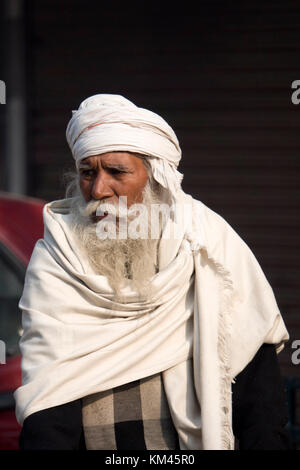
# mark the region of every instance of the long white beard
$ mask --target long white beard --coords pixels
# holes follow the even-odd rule
[[[93,271],[106,277],[115,294],[115,299],[119,302],[123,302],[121,291],[122,288],[129,284],[134,290],[138,292],[141,300],[145,300],[151,296],[151,277],[156,273],[157,261],[157,253],[158,239],[153,239],[150,237],[133,239],[129,237],[122,239],[99,239],[96,230],[96,224],[91,221],[91,214],[95,212],[98,206],[105,201],[93,201],[87,204],[83,197],[78,182],[73,193],[73,197],[71,209],[72,215],[72,226],[81,248],[84,257],[86,256]],[[148,181],[144,190],[142,204],[146,205],[147,212],[150,216],[151,210],[150,211],[151,204],[159,204],[161,200],[158,190],[152,188]],[[148,223],[149,228],[152,224]]]

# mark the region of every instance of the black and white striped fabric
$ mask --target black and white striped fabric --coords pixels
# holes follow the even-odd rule
[[[86,448],[90,450],[170,450],[179,449],[178,436],[172,421],[160,373],[150,377],[135,381],[108,391],[102,392],[86,397],[82,401],[82,411],[83,425]]]

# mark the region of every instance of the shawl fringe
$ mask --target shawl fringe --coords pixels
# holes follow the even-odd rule
[[[220,388],[221,396],[220,409],[222,425],[221,434],[222,450],[234,450],[234,438],[232,428],[232,395],[231,384],[233,381],[231,376],[230,359],[230,340],[232,333],[232,314],[231,316],[232,303],[233,283],[231,279],[229,271],[225,270],[222,265],[212,258],[209,258],[214,264],[220,279],[220,306],[219,319],[218,342],[218,355],[220,367]]]

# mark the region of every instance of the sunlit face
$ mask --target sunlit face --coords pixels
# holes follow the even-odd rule
[[[132,204],[142,202],[142,194],[148,178],[148,174],[141,158],[132,153],[126,152],[108,152],[103,154],[88,157],[81,161],[79,166],[80,186],[83,196],[86,202],[93,200],[101,200],[108,203],[117,204],[120,196],[127,196],[127,205],[129,208]]]
[[[122,288],[129,283],[145,299],[152,294],[149,281],[156,272],[158,239],[147,236],[152,205],[157,203],[159,196],[154,187],[149,167],[149,173],[142,158],[128,152],[107,152],[107,153],[86,158],[79,163],[78,176],[73,181],[73,196],[71,200],[72,227],[79,243],[79,247],[89,263],[92,271],[106,277],[115,293],[116,299],[122,299]],[[136,203],[143,203],[143,208],[147,208],[144,220],[139,219],[137,225],[131,223],[136,217],[135,207],[132,214],[127,214],[127,210],[123,219],[123,212],[118,209],[116,218],[109,217],[113,212],[110,207],[106,212],[104,205],[122,206],[121,196],[127,198],[127,206],[129,207]],[[137,233],[146,233],[145,237],[135,238],[128,229],[133,226]],[[105,217],[109,218],[103,224],[99,223]],[[111,233],[112,237],[100,237]],[[120,225],[120,221],[127,222]],[[145,220],[145,232],[143,225]]]

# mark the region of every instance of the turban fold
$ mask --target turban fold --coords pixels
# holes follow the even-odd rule
[[[181,158],[181,151],[177,137],[173,130],[164,119],[152,111],[141,108],[122,96],[107,94],[98,94],[88,98],[82,102],[77,111],[72,111],[73,115],[67,126],[66,137],[77,166],[81,160],[90,156],[115,151],[124,151],[136,153],[149,157],[154,157],[149,159],[154,177],[161,185],[170,190],[174,198],[181,185],[182,175],[176,170]]]

